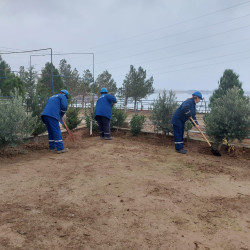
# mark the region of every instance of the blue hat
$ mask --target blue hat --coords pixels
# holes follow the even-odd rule
[[[64,89],[60,91],[60,92],[64,93],[67,99],[68,99],[69,95],[68,91]]]
[[[102,88],[101,91],[101,93],[108,93],[108,92],[106,88]]]
[[[201,99],[202,101],[203,99],[201,92],[197,91],[193,93],[192,96],[195,96]]]

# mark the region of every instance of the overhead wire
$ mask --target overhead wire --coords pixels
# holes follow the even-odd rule
[[[163,36],[159,38],[151,39],[145,39],[144,41],[140,41],[140,42],[127,45],[125,45],[121,47],[116,48],[112,48],[112,50],[101,51],[97,53],[99,54],[110,53],[111,51],[114,52],[115,50],[119,50],[124,48],[136,45],[140,45],[151,42],[156,41],[163,40],[161,39],[169,38],[186,33],[192,32],[193,31],[210,27],[221,24],[226,23],[232,22],[239,19],[243,18],[248,17],[250,16],[250,14],[246,14],[246,15],[234,18],[229,20],[225,20],[220,22],[215,23],[203,26],[194,28],[188,30],[184,30],[184,31],[172,34],[169,34],[165,36]]]
[[[92,47],[88,49],[92,49],[119,42],[131,39],[156,32],[160,31],[161,30],[170,28],[183,24],[187,24],[185,23],[200,19],[204,17],[205,17],[229,10],[240,6],[245,5],[250,3],[250,1],[244,1],[246,2],[239,3],[225,8],[210,12],[193,18],[187,19],[184,20],[179,22],[162,27],[148,32],[141,33],[137,35],[131,36],[127,38],[123,39],[120,39],[112,42],[106,43],[93,47]]]

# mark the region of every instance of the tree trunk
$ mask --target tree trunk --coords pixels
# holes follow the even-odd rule
[[[136,108],[137,100],[135,98],[134,105],[134,112],[136,112]]]

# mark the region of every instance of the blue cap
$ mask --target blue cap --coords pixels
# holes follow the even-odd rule
[[[69,95],[68,91],[64,89],[60,91],[60,92],[64,93],[67,99],[68,99]]]
[[[101,93],[108,93],[108,92],[106,88],[102,88],[101,91]]]
[[[194,96],[199,97],[202,101],[203,99],[201,92],[197,91],[193,93],[192,96]]]

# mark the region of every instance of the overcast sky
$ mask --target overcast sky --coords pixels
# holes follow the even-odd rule
[[[122,86],[125,75],[129,72],[130,65],[140,66],[147,71],[147,78],[153,76],[155,89],[170,89],[177,90],[200,89],[215,90],[218,86],[218,82],[225,69],[232,69],[239,75],[245,91],[250,91],[250,1],[242,0],[120,0],[0,0],[0,22],[1,26],[0,47],[0,52],[52,48],[54,53],[94,53],[94,64],[95,78],[105,70],[111,73],[118,87]],[[28,67],[31,60],[36,70],[40,71],[47,61],[50,61],[50,56],[29,56],[50,53],[50,50],[42,52],[1,56],[10,65],[12,70],[18,70],[21,65]],[[84,70],[93,68],[93,55],[81,54],[83,55],[69,55],[53,56],[53,62],[57,68],[59,61],[64,58],[82,75]]]

